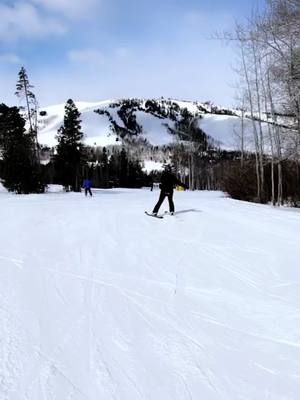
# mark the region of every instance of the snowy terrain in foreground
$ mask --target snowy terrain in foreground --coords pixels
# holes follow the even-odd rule
[[[299,244],[300,212],[234,201],[214,192],[175,192],[175,199],[178,215],[160,220],[144,216],[144,209],[151,210],[157,199],[158,191],[138,190],[97,190],[93,198],[84,198],[83,194],[59,193],[56,188],[46,195],[18,196],[0,192],[0,396],[1,400],[140,400],[284,400],[298,400],[300,391],[300,248]]]

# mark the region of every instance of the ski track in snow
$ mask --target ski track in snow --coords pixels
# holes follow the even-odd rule
[[[111,190],[94,190],[94,198],[85,198],[82,194],[62,193],[22,196],[0,192],[0,360],[0,400],[199,400],[298,400],[300,391],[300,294],[299,245],[300,213],[290,209],[277,209],[267,206],[231,200],[218,192],[175,192],[176,215],[157,220],[144,215],[144,209],[151,210],[157,200],[159,191],[115,189]],[[164,203],[161,212],[168,206]]]

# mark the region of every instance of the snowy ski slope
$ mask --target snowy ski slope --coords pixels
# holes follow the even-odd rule
[[[151,210],[157,199],[158,191],[117,189],[94,191],[94,198],[86,198],[81,194],[59,192],[56,186],[45,195],[16,196],[0,191],[0,400],[9,400],[275,400],[298,400],[300,392],[300,249],[299,245],[300,213],[295,210],[274,208],[231,200],[216,192],[175,192],[175,199],[178,215],[160,220],[144,216],[144,209]]]

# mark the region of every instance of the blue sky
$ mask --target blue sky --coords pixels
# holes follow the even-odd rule
[[[230,106],[235,104],[235,83],[237,79],[232,68],[235,62],[235,55],[233,49],[209,38],[216,31],[231,30],[235,20],[241,20],[251,13],[251,9],[264,1],[262,0],[67,0],[0,0],[0,100],[12,104],[18,102],[13,96],[18,69],[25,65],[31,81],[35,86],[35,92],[41,105],[47,105],[64,102],[70,97],[75,100],[92,101],[123,97],[168,97],[201,101],[210,100],[216,103]]]

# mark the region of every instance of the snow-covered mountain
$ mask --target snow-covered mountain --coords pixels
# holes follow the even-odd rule
[[[119,131],[126,130],[130,132],[127,122],[133,122],[137,128],[132,133],[138,137],[145,139],[152,145],[159,146],[170,144],[178,139],[176,135],[170,133],[169,128],[174,128],[176,122],[180,121],[185,111],[198,119],[200,128],[222,149],[233,150],[237,149],[239,141],[238,137],[241,130],[241,120],[238,111],[225,109],[206,103],[162,99],[156,100],[124,99],[126,100],[110,100],[91,103],[85,102],[75,102],[81,114],[82,124],[86,144],[94,146],[104,146],[118,144],[117,134],[114,125]],[[43,108],[39,120],[40,129],[39,136],[40,143],[51,146],[56,144],[55,134],[63,122],[64,110],[64,103]],[[252,123],[249,119],[245,121],[247,131],[251,131]]]

